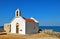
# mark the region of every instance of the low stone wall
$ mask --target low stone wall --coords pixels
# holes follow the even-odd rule
[[[4,24],[4,29],[8,34],[10,31],[10,24]]]

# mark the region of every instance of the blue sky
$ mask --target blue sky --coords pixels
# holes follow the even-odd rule
[[[18,7],[21,11],[21,15],[24,17],[28,18],[33,17],[37,20],[39,21],[40,26],[45,26],[43,25],[52,26],[60,26],[60,0],[0,0],[0,25],[3,25],[4,23],[8,23],[14,18],[15,14],[15,11]]]

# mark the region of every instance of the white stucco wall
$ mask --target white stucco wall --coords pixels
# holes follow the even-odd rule
[[[11,33],[16,33],[16,24],[18,21],[19,24],[19,34],[25,34],[25,20],[21,17],[17,18],[15,18],[11,23]],[[21,28],[22,30],[21,32],[20,30]]]
[[[15,18],[11,23],[11,33],[16,33],[16,23],[19,23],[19,34],[25,34],[23,35],[28,34],[33,34],[38,32],[38,28],[39,24],[37,23],[26,22],[22,17],[17,17],[19,18]],[[34,28],[35,26],[35,30]],[[20,31],[21,30],[23,31]]]
[[[38,32],[38,28],[39,24],[37,23],[26,22],[26,34],[33,34]],[[34,28],[35,26],[35,30]]]

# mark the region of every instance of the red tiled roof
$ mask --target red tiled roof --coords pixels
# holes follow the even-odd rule
[[[31,22],[36,23],[33,19],[25,18],[23,19],[27,21],[27,22]]]

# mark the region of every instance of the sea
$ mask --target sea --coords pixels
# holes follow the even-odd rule
[[[46,30],[44,29],[50,30],[57,31],[55,32],[60,32],[60,26],[39,26],[38,28],[42,30]],[[0,26],[0,30],[5,28],[4,27],[4,26]]]
[[[38,28],[43,30],[47,29],[45,30],[52,30],[58,32],[60,32],[60,26],[39,26]]]

